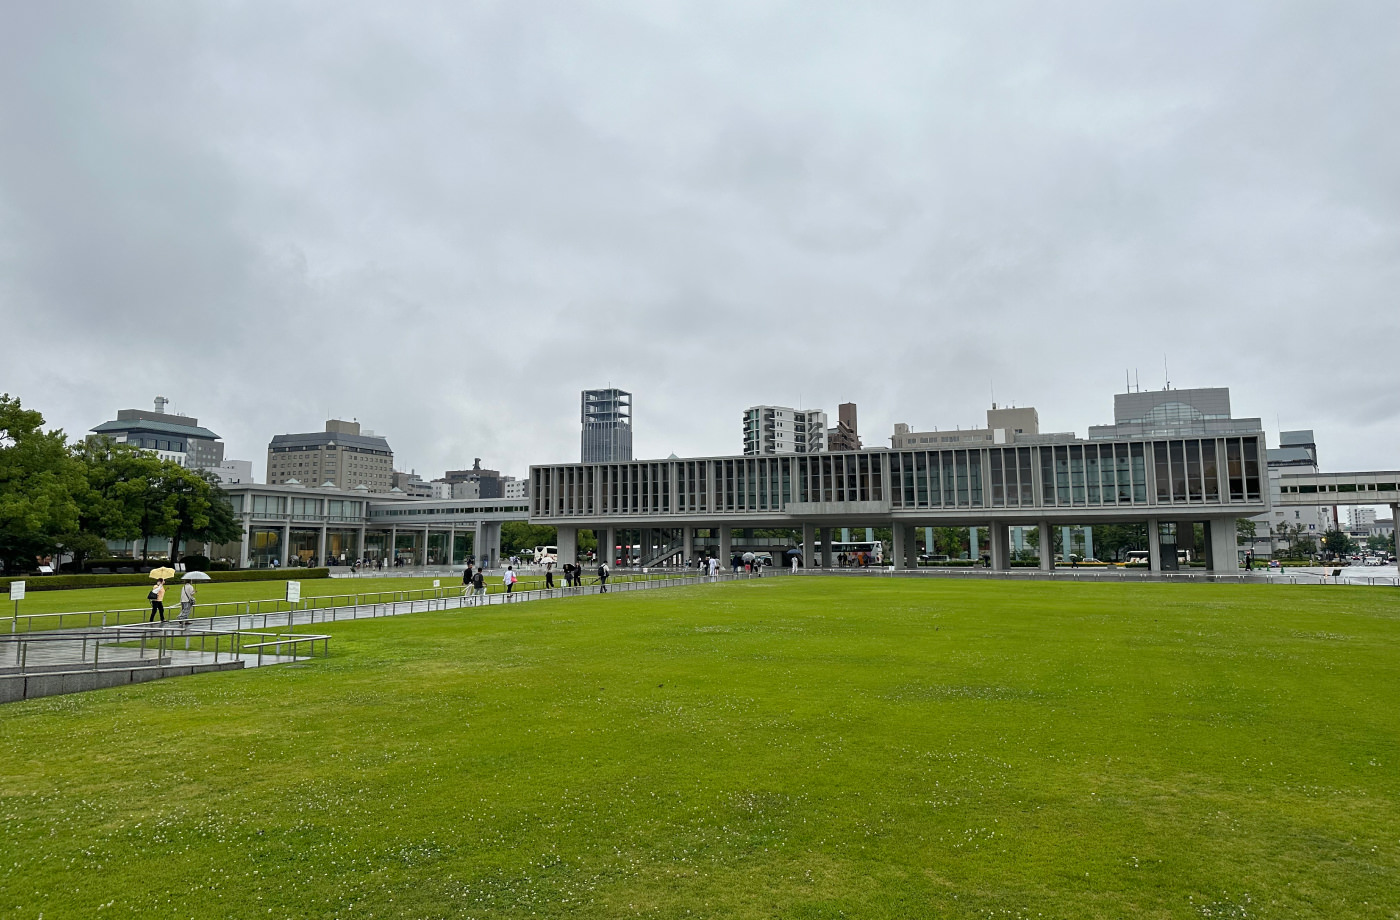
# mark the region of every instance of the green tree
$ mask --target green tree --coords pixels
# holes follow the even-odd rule
[[[79,531],[78,497],[86,487],[81,469],[71,458],[66,438],[61,430],[43,431],[43,416],[37,411],[23,409],[20,399],[0,394],[0,561],[7,572],[29,568],[38,556],[50,555],[58,549],[64,536]]]
[[[1352,541],[1346,533],[1336,529],[1329,529],[1323,534],[1322,544],[1325,551],[1335,555],[1344,555],[1352,550]]]
[[[503,523],[501,531],[501,552],[506,555],[529,551],[538,545],[556,545],[557,530],[554,526],[534,525],[519,521]]]
[[[164,511],[165,528],[154,532],[172,539],[171,559],[178,562],[182,543],[188,540],[216,543],[225,543],[240,539],[242,529],[227,498],[217,485],[217,479],[207,472],[186,469],[171,461],[163,461],[162,475],[158,482],[158,492]]]
[[[1238,538],[1242,541],[1252,542],[1255,538],[1257,533],[1257,522],[1249,518],[1244,518],[1236,520]]]

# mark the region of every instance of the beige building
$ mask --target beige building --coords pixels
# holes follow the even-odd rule
[[[274,485],[295,481],[311,488],[328,483],[339,489],[353,489],[363,485],[368,492],[389,492],[393,486],[393,454],[386,440],[370,431],[361,432],[360,425],[354,421],[328,420],[324,432],[276,435],[268,445],[267,483]]]
[[[934,449],[947,446],[982,446],[992,444],[1010,444],[1039,434],[1037,410],[1032,407],[1018,408],[999,408],[995,404],[986,412],[987,424],[984,429],[966,429],[923,431],[912,431],[907,424],[897,422],[891,441],[892,449]]]

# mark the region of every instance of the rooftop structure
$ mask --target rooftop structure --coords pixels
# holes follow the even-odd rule
[[[632,393],[613,388],[581,391],[581,458],[583,462],[623,462],[632,460]]]
[[[362,485],[369,492],[389,492],[393,487],[393,453],[386,439],[368,431],[362,432],[359,424],[353,421],[329,420],[323,432],[275,435],[268,445],[267,484],[284,484],[296,479],[299,484],[317,486],[328,482],[335,488],[352,489]]]
[[[1158,391],[1139,391],[1117,394],[1114,398],[1114,425],[1090,426],[1088,433],[1089,439],[1131,437],[1170,437],[1191,435],[1228,434],[1263,430],[1261,420],[1257,418],[1232,418],[1228,388],[1198,388],[1194,389],[1169,389]]]
[[[119,410],[115,420],[105,422],[91,429],[91,437],[108,438],[119,443],[125,443],[156,454],[191,469],[217,468],[224,460],[224,446],[219,436],[208,429],[200,426],[197,418],[163,411],[169,401],[162,397],[155,397],[155,410],[127,409]]]

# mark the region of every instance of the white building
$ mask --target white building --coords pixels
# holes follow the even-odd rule
[[[1369,528],[1376,522],[1377,516],[1374,508],[1359,506],[1348,506],[1347,511],[1348,530],[1352,532],[1369,532]]]
[[[987,425],[984,429],[965,429],[922,431],[913,431],[906,423],[896,423],[891,441],[891,449],[935,449],[952,446],[982,447],[991,444],[1010,444],[1027,437],[1039,435],[1037,410],[1032,407],[1018,408],[998,407],[994,404],[986,413]]]
[[[242,460],[225,460],[218,465],[205,469],[217,477],[222,485],[246,485],[254,483],[253,466],[252,461]]]
[[[825,412],[820,410],[803,410],[777,406],[761,405],[748,408],[744,416],[743,454],[748,455],[799,454],[823,452],[826,445],[827,417]]]

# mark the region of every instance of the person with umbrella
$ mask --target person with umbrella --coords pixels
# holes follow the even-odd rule
[[[166,592],[165,579],[175,576],[174,570],[168,567],[159,567],[154,569],[149,573],[150,577],[156,579],[156,584],[148,595],[148,599],[151,603],[151,614],[147,622],[154,622],[158,615],[161,622],[165,623],[163,600]]]
[[[196,592],[194,581],[187,578],[182,587],[180,599],[180,611],[178,619],[182,625],[187,627],[192,616],[192,612],[195,605]]]
[[[750,551],[746,551],[743,555],[742,558],[746,572],[750,572],[753,570],[756,557],[754,553]]]

